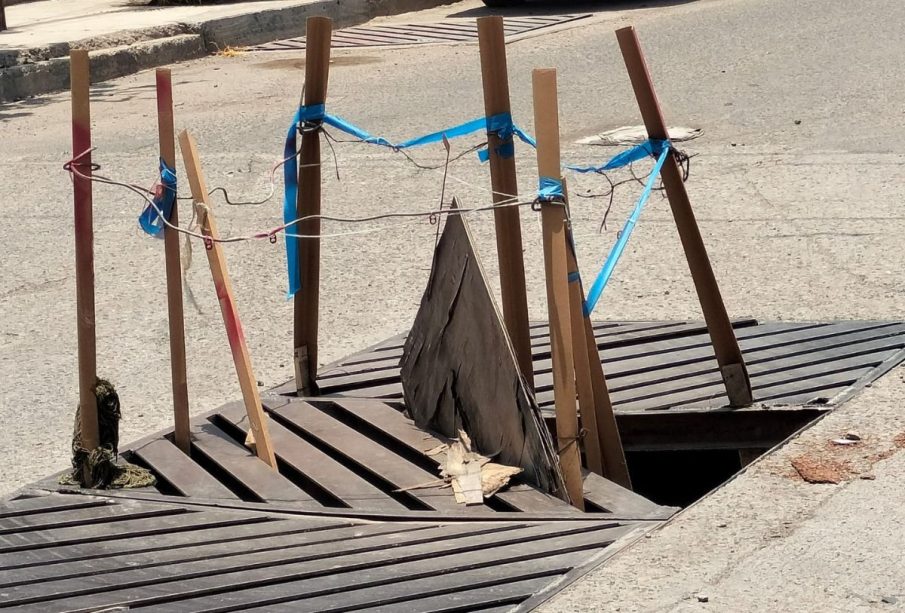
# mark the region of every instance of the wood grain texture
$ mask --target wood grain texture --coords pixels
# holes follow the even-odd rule
[[[317,389],[313,385],[316,380],[318,357],[318,331],[320,276],[320,239],[315,239],[299,240],[298,252],[301,288],[294,297],[294,351],[297,359],[304,356],[297,370],[296,388],[309,394]],[[332,23],[328,17],[308,17],[306,24],[306,42],[305,79],[303,89],[303,103],[307,106],[326,103],[329,69]],[[309,131],[302,134],[299,161],[298,184],[296,211],[298,218],[320,215],[321,211],[321,165],[320,131]],[[294,226],[295,233],[306,235],[320,235],[321,221],[314,217]],[[302,373],[299,368],[305,368],[306,372]]]
[[[496,207],[494,211],[494,218],[500,274],[502,308],[504,320],[519,368],[530,388],[533,384],[533,376],[522,238],[518,207]],[[486,16],[477,18],[477,27],[486,117],[511,112],[503,17],[497,16]],[[511,134],[504,142],[496,132],[488,132],[488,148],[493,202],[498,205],[515,202],[518,198],[518,190],[514,150],[514,139]],[[511,147],[513,152],[502,153]]]
[[[75,270],[76,292],[79,399],[79,416],[82,447],[89,451],[99,447],[98,419],[95,392],[97,373],[95,318],[95,285],[93,235],[93,206],[91,172],[91,126],[89,89],[90,81],[90,69],[88,52],[84,50],[71,50],[70,55],[70,76],[71,84],[73,167],[78,171],[72,175],[74,199]],[[86,472],[89,466],[85,463]]]
[[[541,213],[547,296],[547,306],[549,315],[556,419],[557,449],[569,499],[577,508],[583,508],[580,447],[580,434],[576,403],[576,388],[571,317],[571,302],[568,284],[568,250],[566,232],[566,210],[564,201],[542,202]],[[555,69],[535,69],[532,74],[537,145],[538,173],[540,177],[561,181],[560,142],[556,74]]]
[[[180,255],[179,232],[168,226],[164,230],[165,265],[172,389],[174,408],[174,434],[176,445],[186,454],[190,454],[189,415],[182,282],[182,268]],[[173,108],[173,95],[171,71],[165,68],[156,70],[157,107],[160,157],[172,170],[176,168],[175,134]],[[178,198],[173,203],[168,222],[174,226],[179,227]]]
[[[661,176],[703,313],[723,376],[731,405],[737,407],[750,405],[753,401],[750,383],[742,354],[735,336],[687,193],[678,161],[674,155],[668,155],[661,171]],[[669,138],[666,124],[635,29],[631,26],[617,30],[616,35],[648,135],[652,139],[664,140]]]
[[[211,240],[206,249],[209,264],[240,387],[254,437],[256,454],[268,465],[276,471],[276,460],[267,428],[267,421],[262,406],[245,337],[237,307],[221,244],[215,240]],[[195,202],[202,233],[212,239],[218,239],[219,235],[208,196],[208,192],[194,140],[186,130],[178,136],[192,195]]]

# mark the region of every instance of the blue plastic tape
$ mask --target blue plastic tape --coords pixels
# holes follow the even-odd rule
[[[450,140],[485,130],[489,133],[496,133],[502,141],[510,141],[514,135],[532,146],[536,146],[535,140],[514,124],[510,113],[503,113],[488,117],[482,117],[439,131],[420,136],[398,143],[394,143],[383,137],[376,136],[340,117],[326,113],[324,104],[301,106],[295,117],[293,125],[299,122],[324,123],[355,137],[366,143],[388,147],[397,150],[412,148],[442,142],[443,138]],[[514,150],[509,142],[508,150]],[[504,153],[501,146],[501,155]]]
[[[655,143],[666,143],[660,146],[659,156],[650,174],[640,197],[626,222],[608,256],[600,272],[597,276],[589,292],[585,305],[585,311],[586,315],[593,311],[617,264],[623,252],[631,234],[650,195],[654,184],[671,149],[667,141],[647,141]],[[634,151],[630,150],[624,153]]]
[[[312,111],[312,107],[301,107],[296,113],[290,126],[284,146],[284,188],[283,221],[287,224],[297,218],[296,204],[298,191],[297,128],[300,121],[314,121],[319,119]],[[287,235],[291,233],[296,233],[294,227],[286,227],[286,245],[288,276],[289,285],[286,299],[292,298],[301,287],[301,281],[299,261],[299,238]],[[323,105],[316,105],[322,108],[320,118],[323,119]]]
[[[664,149],[668,150],[670,146],[669,140],[654,140],[650,139],[642,143],[618,154],[602,165],[593,165],[585,166],[569,165],[566,168],[575,172],[582,173],[598,173],[604,171],[617,169],[638,161],[651,157],[659,157]]]
[[[167,165],[161,157],[160,162],[160,179],[161,189],[153,200],[154,206],[149,204],[139,216],[139,225],[147,234],[157,237],[162,237],[162,233],[165,227],[164,219],[169,220],[176,200],[177,186],[177,180],[175,170]]]
[[[539,182],[539,187],[537,196],[539,200],[550,201],[564,198],[563,184],[561,180],[548,177],[540,177]]]

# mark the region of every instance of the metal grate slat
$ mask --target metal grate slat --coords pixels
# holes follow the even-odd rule
[[[453,19],[431,23],[393,24],[381,24],[370,26],[357,26],[336,31],[333,36],[332,47],[338,49],[455,43],[460,42],[472,42],[477,40],[477,27],[475,19]],[[504,29],[507,39],[539,30],[589,17],[589,13],[551,16],[532,16],[507,18],[504,23]],[[250,51],[296,51],[305,49],[305,37],[298,37],[252,47]]]

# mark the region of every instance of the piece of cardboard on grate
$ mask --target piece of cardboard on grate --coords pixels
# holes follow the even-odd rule
[[[418,427],[437,431],[451,438],[463,429],[472,440],[476,451],[502,464],[523,468],[523,479],[542,490],[562,497],[566,495],[553,440],[545,426],[539,409],[518,368],[512,347],[499,312],[494,302],[465,220],[460,214],[447,215],[444,229],[434,255],[431,275],[416,318],[405,344],[401,364],[401,375],[406,405]]]

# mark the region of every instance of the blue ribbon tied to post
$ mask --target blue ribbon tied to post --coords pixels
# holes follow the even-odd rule
[[[177,197],[177,180],[175,170],[167,165],[161,157],[160,162],[160,182],[153,200],[153,204],[149,204],[139,216],[139,225],[149,236],[162,237],[162,233],[166,225],[164,220],[169,221]]]
[[[497,135],[501,142],[495,152],[502,157],[512,157],[514,153],[513,137],[517,137],[530,146],[536,147],[535,140],[515,124],[509,112],[476,119],[442,130],[397,143],[392,142],[383,137],[375,136],[348,121],[326,112],[325,104],[300,106],[292,120],[284,145],[284,188],[283,221],[287,226],[286,246],[289,283],[287,298],[294,296],[301,288],[301,278],[299,258],[299,238],[295,236],[294,223],[297,217],[298,173],[297,146],[298,127],[328,125],[354,137],[365,143],[386,147],[397,151],[441,142],[445,139],[450,140],[483,131]],[[489,149],[478,151],[478,159],[484,163],[490,159]]]

